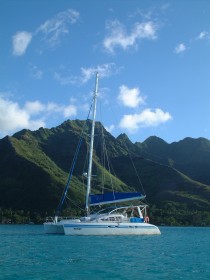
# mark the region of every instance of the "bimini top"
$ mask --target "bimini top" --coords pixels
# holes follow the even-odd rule
[[[108,192],[110,193],[98,194],[94,194],[90,195],[90,206],[106,204],[119,202],[128,201],[139,199],[144,199],[146,196],[138,192],[120,193]]]

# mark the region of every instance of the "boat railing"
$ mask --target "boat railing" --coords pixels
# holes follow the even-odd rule
[[[55,217],[49,216],[50,217],[46,217],[46,222],[58,222],[62,220],[70,220],[77,219],[79,218],[67,217],[59,216]]]

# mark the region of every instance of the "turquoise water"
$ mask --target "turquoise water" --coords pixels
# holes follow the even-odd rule
[[[172,279],[183,279],[187,280],[210,279],[210,228],[201,228],[161,227],[162,236],[138,236],[134,237],[130,236],[124,237],[80,237],[45,235],[42,226],[28,226],[2,225],[0,228],[0,279],[9,280],[37,280],[54,279],[52,280],[81,279],[141,279],[145,280]]]

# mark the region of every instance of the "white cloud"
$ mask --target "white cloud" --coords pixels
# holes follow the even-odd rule
[[[47,114],[51,114],[58,113],[63,115],[63,117],[67,118],[69,117],[76,116],[77,112],[77,107],[75,105],[71,105],[71,104],[67,106],[61,105],[51,102],[49,102],[46,106],[45,104],[45,109]]]
[[[19,104],[18,103],[6,100],[0,97],[0,129],[1,133],[6,134],[17,131],[17,130],[25,128],[36,129],[42,126],[46,126],[44,122],[41,118],[36,120],[31,119],[31,117],[29,113],[25,108],[20,108]]]
[[[179,54],[185,52],[188,48],[189,50],[189,46],[191,46],[192,47],[195,42],[199,41],[203,41],[205,40],[210,41],[210,33],[206,31],[203,31],[199,33],[199,35],[193,38],[188,41],[188,47],[183,43],[178,44],[175,48],[174,51],[175,53]]]
[[[52,115],[59,114],[66,118],[77,115],[77,107],[71,104],[67,106],[61,105],[54,103],[50,103],[44,104],[39,101],[30,102],[26,102],[22,109],[19,104],[15,102],[0,97],[0,130],[2,135],[10,134],[15,132],[21,129],[26,128],[33,130],[37,129],[40,127],[46,127],[46,122],[48,117]]]
[[[127,33],[124,27],[119,21],[115,20],[116,21],[110,21],[107,25],[107,29],[109,33],[109,35],[104,39],[103,44],[104,48],[109,52],[113,53],[115,48],[117,47],[121,47],[125,50],[130,47],[135,45],[138,39],[154,39],[158,36],[156,35],[157,27],[152,21],[151,21],[139,23],[136,23],[133,28],[130,34],[127,34]]]
[[[109,63],[105,64],[102,64],[95,67],[91,67],[87,68],[83,67],[81,69],[81,75],[79,76],[68,76],[64,77],[59,73],[55,72],[54,75],[54,79],[60,82],[61,85],[74,84],[79,84],[88,82],[91,79],[96,75],[96,71],[97,73],[98,71],[100,78],[107,77],[108,77],[114,73],[116,73],[120,70],[118,68],[117,70],[115,63]]]
[[[98,72],[100,77],[101,78],[105,77],[109,77],[112,74],[117,72],[118,71],[116,67],[115,63],[108,63],[106,64],[98,65],[98,66],[90,68],[86,68],[82,67],[81,69],[82,77],[81,76],[82,83],[84,83],[91,79],[91,78],[95,76],[96,72]]]
[[[70,76],[63,77],[60,73],[56,72],[54,74],[54,79],[58,81],[61,85],[65,85],[78,83],[78,77]]]
[[[118,100],[124,104],[122,105],[133,108],[137,107],[141,104],[145,102],[144,101],[143,97],[140,96],[140,90],[138,88],[134,88],[130,89],[124,85],[123,85],[119,87],[120,92],[118,96]]]
[[[138,114],[136,114],[124,115],[120,122],[119,126],[122,128],[129,130],[134,132],[140,128],[138,127],[144,127],[157,126],[162,123],[164,123],[173,118],[171,116],[168,112],[164,112],[160,109],[156,109],[153,111],[150,109],[145,109],[144,111]]]
[[[177,53],[181,53],[185,51],[186,51],[186,47],[185,44],[181,43],[177,46],[176,45],[175,52],[175,53],[179,54]]]
[[[210,33],[206,31],[201,31],[203,32],[199,32],[201,33],[197,36],[196,40],[207,40],[205,39],[210,40]]]
[[[204,31],[200,33],[198,37],[198,39],[204,39],[208,34],[208,33]]]
[[[20,32],[18,32],[14,35],[12,39],[13,43],[13,54],[17,56],[21,56],[25,54],[26,50],[32,39],[32,34],[28,32],[24,31]]]
[[[68,118],[76,115],[77,113],[77,111],[76,106],[72,105],[70,105],[64,108],[64,117]]]
[[[49,102],[45,107],[46,107],[46,111],[50,113],[51,112],[59,112],[63,109],[60,108],[60,106],[53,102]]]
[[[113,124],[107,127],[106,125],[105,128],[110,134],[115,128],[115,126]]]
[[[76,23],[78,19],[80,14],[77,11],[70,9],[67,10],[59,13],[52,19],[46,21],[38,28],[36,33],[43,33],[45,36],[45,40],[52,46],[58,44],[61,36],[67,34],[69,31],[69,24],[74,24]]]
[[[29,120],[28,125],[26,127],[22,127],[23,129],[26,128],[32,130],[32,131],[35,130],[39,129],[41,127],[46,127],[46,123],[45,120],[44,120],[41,118],[36,120],[30,119]]]
[[[54,46],[58,44],[60,41],[60,37],[63,35],[68,34],[69,30],[69,24],[75,24],[79,18],[79,12],[76,11],[71,9],[59,13],[53,18],[44,22],[36,31],[33,35],[42,34],[44,35],[45,42],[46,40],[50,46]],[[18,32],[14,35],[12,39],[13,45],[13,54],[17,56],[21,56],[25,54],[26,50],[32,39],[32,33],[24,31],[20,32]],[[36,73],[35,78],[40,79],[42,76],[42,71],[37,70]]]
[[[26,102],[24,108],[29,115],[34,115],[39,114],[39,113],[44,111],[45,110],[45,106],[39,101],[35,101],[33,102]]]

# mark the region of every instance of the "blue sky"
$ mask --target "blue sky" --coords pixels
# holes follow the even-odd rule
[[[53,128],[68,119],[86,119],[94,87],[96,70],[100,74],[97,119],[116,137],[121,133],[126,133],[133,142],[142,142],[150,136],[156,135],[169,143],[181,140],[186,137],[204,137],[210,140],[210,1],[206,0],[155,0],[42,0],[1,0],[0,8],[0,138],[14,133],[24,128],[36,130],[40,127]]]

